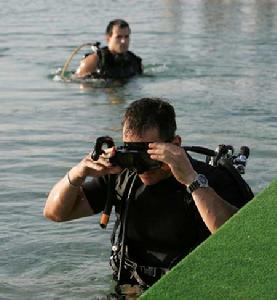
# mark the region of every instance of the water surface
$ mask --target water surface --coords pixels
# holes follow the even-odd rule
[[[177,110],[178,132],[182,137],[184,145],[202,145],[213,149],[219,144],[231,144],[238,150],[241,145],[249,145],[251,152],[245,177],[257,194],[276,176],[276,159],[277,38],[277,1],[161,1],[122,1],[25,1],[12,0],[1,4],[0,62],[1,107],[0,114],[0,180],[1,184],[0,199],[0,299],[95,299],[104,295],[112,288],[111,272],[108,265],[110,225],[107,230],[100,229],[97,216],[61,224],[52,223],[43,218],[42,211],[47,194],[55,182],[60,178],[91,149],[96,138],[101,135],[109,135],[120,142],[120,118],[126,106],[134,100],[146,96],[168,97]],[[98,40],[105,44],[103,34],[108,20],[119,17],[126,18],[132,29],[131,49],[144,59],[145,75],[119,87],[103,88],[54,80],[56,71],[61,67],[74,48],[84,43]],[[73,70],[80,59],[76,57],[70,66]]]

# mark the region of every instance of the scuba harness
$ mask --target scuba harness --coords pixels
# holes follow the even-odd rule
[[[126,79],[138,74],[142,74],[141,58],[136,55],[130,51],[120,54],[113,54],[109,51],[108,47],[100,47],[100,42],[93,43],[85,43],[74,49],[73,51],[66,61],[61,71],[60,75],[63,80],[67,80],[66,75],[68,68],[74,57],[80,50],[87,46],[91,47],[92,52],[86,53],[83,58],[95,53],[97,54],[99,59],[96,71],[85,77],[85,78],[104,79]]]
[[[113,271],[113,276],[119,285],[124,282],[126,278],[124,274],[128,274],[129,278],[134,280],[136,284],[138,284],[142,290],[147,289],[150,285],[145,282],[138,273],[142,273],[152,277],[161,276],[165,274],[170,269],[164,268],[138,265],[135,261],[130,258],[128,254],[128,246],[126,243],[127,230],[128,222],[128,215],[129,207],[130,203],[134,197],[134,194],[138,177],[135,171],[128,180],[123,197],[122,205],[117,213],[116,211],[116,219],[111,237],[111,241],[112,247],[110,259],[110,265]]]
[[[131,278],[134,277],[140,286],[147,287],[143,281],[140,277],[137,272],[137,264],[129,259],[128,260],[127,254],[126,235],[128,214],[128,210],[133,191],[133,188],[137,177],[135,173],[132,179],[128,181],[128,185],[126,189],[129,192],[124,202],[125,206],[123,218],[122,225],[119,230],[118,236],[117,237],[117,241],[115,241],[117,228],[120,224],[120,216],[118,213],[116,216],[116,220],[115,224],[111,238],[112,246],[112,251],[110,259],[110,264],[113,270],[114,279],[120,284],[121,282],[122,271],[127,268],[131,269]]]
[[[128,211],[130,202],[135,196],[137,173],[133,172],[131,176],[127,179],[127,183],[122,196],[122,205],[120,205],[119,211],[116,211],[116,219],[111,237],[112,249],[110,259],[110,264],[113,270],[113,276],[119,285],[124,281],[124,274],[129,274],[129,278],[133,280],[143,289],[147,289],[150,285],[143,280],[139,274],[144,274],[158,279],[167,272],[169,271],[169,268],[165,268],[148,266],[140,266],[128,256],[128,246],[126,243],[126,235],[128,223]],[[249,186],[242,178],[240,174],[244,174],[247,160],[249,156],[249,148],[245,146],[241,147],[239,155],[234,155],[233,147],[228,145],[219,145],[215,151],[207,148],[195,146],[189,146],[183,147],[185,151],[206,155],[206,163],[214,167],[218,167],[226,171],[234,180],[238,186],[242,197],[249,200],[254,196]],[[116,184],[115,175],[110,175],[109,180],[109,184],[106,204],[100,220],[100,225],[102,228],[106,228],[112,208],[112,199]]]
[[[123,53],[115,54],[111,53],[108,47],[97,48],[97,54],[99,59],[97,66],[97,70],[89,75],[89,76],[93,78],[106,79],[127,79],[135,75],[142,74],[141,58],[140,58],[130,51]]]

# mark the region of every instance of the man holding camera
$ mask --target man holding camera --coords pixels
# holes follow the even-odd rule
[[[80,64],[79,68],[76,70],[75,75],[79,78],[89,78],[87,77],[106,79],[127,79],[135,75],[142,74],[142,65],[141,58],[137,56],[132,52],[128,50],[129,48],[130,37],[131,31],[128,23],[121,19],[115,19],[109,23],[106,29],[106,37],[107,45],[106,47],[98,48],[95,52],[87,54]]]
[[[213,233],[244,205],[252,196],[245,197],[240,191],[234,180],[226,172],[191,158],[181,146],[181,137],[176,134],[176,124],[174,108],[167,101],[157,98],[143,98],[131,103],[127,109],[123,118],[123,142],[129,147],[133,145],[147,145],[147,149],[141,157],[144,161],[142,169],[138,166],[123,168],[125,162],[122,162],[115,146],[100,151],[96,156],[88,155],[78,164],[71,169],[53,188],[49,195],[44,210],[44,215],[54,221],[65,221],[92,215],[103,211],[108,199],[115,208],[117,220],[112,239],[113,243],[111,261],[115,279],[119,282],[118,291],[124,293],[123,287],[136,285],[143,289],[150,286],[212,233]],[[153,162],[153,159],[157,164],[148,163],[145,159],[145,152]],[[85,182],[87,177],[93,177],[93,179]]]

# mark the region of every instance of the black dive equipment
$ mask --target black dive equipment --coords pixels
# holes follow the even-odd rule
[[[184,151],[198,153],[206,156],[206,163],[207,163],[215,167],[222,167],[226,169],[236,181],[245,197],[248,198],[250,192],[252,195],[252,191],[247,189],[241,178],[241,174],[245,174],[245,171],[247,160],[250,154],[250,149],[246,146],[241,146],[239,154],[234,154],[234,146],[221,144],[214,150],[199,146],[183,146]],[[148,146],[149,143],[141,142],[126,143],[122,146],[116,147],[116,154],[109,160],[113,165],[117,165],[123,168],[131,169],[140,174],[146,171],[157,169],[161,167],[162,163],[156,160],[152,160],[147,152]],[[109,182],[109,186],[106,204],[100,219],[100,225],[103,229],[107,226],[112,207],[112,195],[115,183],[115,175],[110,175]],[[104,147],[110,148],[116,146],[112,138],[108,136],[102,136],[97,138],[91,157],[94,161],[98,160],[99,156],[104,153]]]
[[[112,245],[112,252],[110,258],[110,264],[113,270],[115,278],[120,285],[124,270],[131,270],[131,278],[134,278],[141,288],[145,289],[149,286],[143,280],[137,271],[139,266],[128,257],[128,248],[126,242],[126,233],[128,221],[128,210],[130,201],[133,199],[135,190],[134,187],[137,176],[136,173],[142,173],[148,170],[156,169],[161,167],[161,163],[151,159],[147,153],[148,143],[124,143],[123,146],[116,147],[116,154],[109,160],[115,165],[134,170],[135,172],[128,182],[126,188],[127,193],[122,201],[125,203],[125,209],[122,221],[118,213],[116,213],[116,219],[111,239]],[[245,199],[252,199],[254,195],[249,187],[242,178],[240,174],[245,174],[247,160],[250,154],[250,149],[246,146],[241,146],[238,154],[234,154],[234,146],[221,144],[214,150],[199,146],[183,146],[182,148],[187,152],[193,152],[206,156],[206,163],[216,168],[221,168],[230,174],[239,188],[242,194]],[[115,181],[116,175],[109,175],[108,193],[106,203],[100,221],[100,227],[106,228],[112,208],[115,189]],[[115,146],[113,139],[107,135],[97,138],[91,157],[94,160],[98,160],[99,156],[105,152],[104,147],[110,148]],[[147,273],[151,271],[155,274],[163,274],[169,270],[167,269],[152,267],[147,267]],[[117,234],[117,242],[115,239]]]
[[[182,147],[185,149],[184,150],[206,155],[206,162],[211,165],[213,166],[217,166],[222,165],[222,161],[227,161],[237,170],[239,174],[245,174],[245,171],[247,160],[250,154],[250,150],[249,147],[245,146],[241,146],[238,154],[234,154],[234,150],[233,146],[229,145],[219,144],[215,151],[204,147],[196,146],[188,146]]]
[[[126,143],[122,146],[117,147],[115,155],[108,160],[114,165],[117,165],[123,168],[133,169],[139,174],[149,170],[160,168],[162,163],[156,160],[152,160],[147,152],[148,147],[148,143],[140,142],[136,142],[132,143]],[[110,175],[108,192],[107,199],[104,210],[100,218],[100,226],[105,229],[109,221],[109,217],[111,212],[112,206],[112,194],[114,185],[115,175]],[[103,147],[105,146],[108,148],[115,146],[114,142],[112,138],[108,136],[103,136],[97,138],[91,157],[94,160],[98,160],[99,156],[104,153]]]

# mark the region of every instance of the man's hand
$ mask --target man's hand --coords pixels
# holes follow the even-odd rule
[[[98,160],[94,161],[91,157],[91,153],[84,158],[83,158],[81,162],[73,168],[70,172],[70,174],[73,178],[74,181],[74,177],[81,178],[85,178],[88,176],[94,177],[98,177],[103,176],[107,174],[117,174],[121,172],[122,168],[118,166],[113,166],[109,161],[110,158],[115,155],[115,147],[111,148],[105,149],[105,152],[99,156]]]
[[[82,190],[81,186],[87,176],[99,177],[108,174],[113,174],[120,173],[121,169],[120,167],[111,165],[109,158],[115,154],[115,148],[105,149],[105,153],[102,154],[96,162],[91,159],[91,154],[87,155],[81,162],[70,170],[65,177],[60,180],[52,189],[49,195],[44,208],[44,216],[52,220],[57,222],[70,220],[91,215],[94,214]]]
[[[208,188],[195,190],[192,194],[193,199],[198,210],[204,222],[212,234],[233,215],[238,209],[224,200],[211,188],[207,187]],[[168,165],[172,173],[179,182],[187,186],[193,182],[197,174],[193,168],[184,149],[171,143],[150,143],[148,152],[152,158],[163,162]]]
[[[197,174],[193,168],[188,158],[184,149],[177,145],[170,143],[150,143],[149,146],[148,154],[150,154],[151,159],[157,160],[167,164],[175,178],[182,184],[189,185],[195,178]]]

